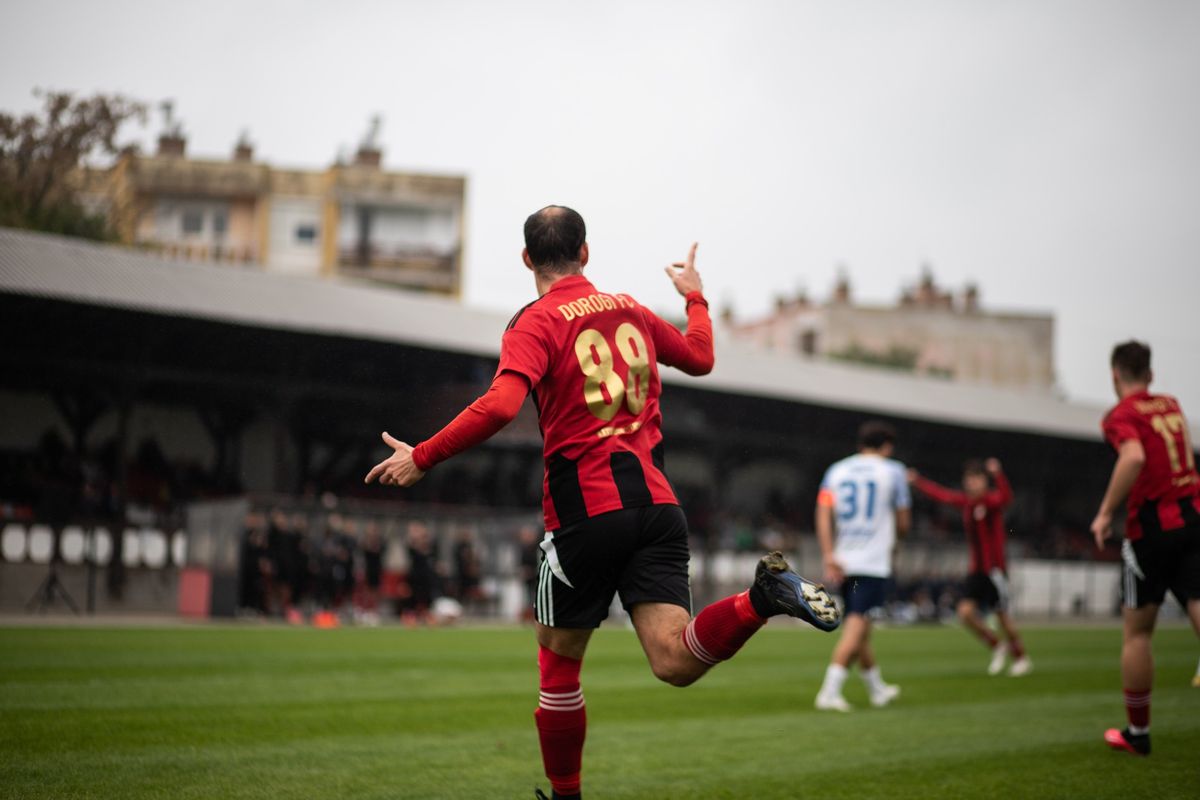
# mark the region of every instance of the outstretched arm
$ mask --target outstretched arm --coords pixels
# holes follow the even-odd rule
[[[926,478],[922,476],[914,469],[909,469],[908,478],[911,485],[923,494],[936,502],[961,507],[965,506],[968,500],[964,492],[953,490]]]
[[[1135,438],[1122,441],[1119,446],[1117,462],[1114,466],[1109,483],[1098,512],[1090,527],[1098,548],[1102,549],[1105,541],[1112,535],[1112,519],[1116,511],[1128,495],[1141,471],[1145,462],[1145,452],[1140,440]]]
[[[712,327],[707,302],[702,293],[702,282],[695,268],[695,255],[697,247],[695,243],[691,246],[686,260],[664,268],[679,293],[685,298],[688,322],[686,332],[682,334],[673,326],[647,310],[646,317],[655,346],[658,361],[668,366],[673,366],[690,375],[703,375],[711,372],[714,362]]]
[[[511,372],[501,372],[494,380],[488,391],[469,406],[437,434],[414,448],[383,432],[383,441],[394,450],[393,455],[376,465],[364,479],[367,484],[378,478],[380,484],[406,487],[415,484],[433,466],[488,439],[504,427],[516,417],[529,390],[526,378]]]

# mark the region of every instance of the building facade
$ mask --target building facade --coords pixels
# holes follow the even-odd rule
[[[252,147],[243,138],[228,160],[187,158],[185,139],[176,127],[159,137],[156,155],[124,154],[110,169],[87,169],[82,175],[81,195],[90,207],[106,211],[122,242],[166,256],[189,260],[251,266],[273,272],[313,277],[339,275],[372,280],[418,291],[457,296],[461,290],[465,181],[464,177],[387,171],[382,168],[382,152],[374,142],[374,127],[351,161],[317,171],[282,169],[255,160]]]
[[[1046,314],[995,313],[981,309],[978,288],[970,285],[959,295],[939,287],[927,269],[917,286],[904,291],[895,306],[872,306],[854,304],[848,279],[840,278],[831,298],[823,304],[810,301],[806,295],[778,299],[774,312],[762,319],[738,323],[726,312],[725,319],[729,333],[735,338],[767,350],[892,368],[917,374],[1000,387],[1051,391],[1056,381],[1053,352],[1054,318]]]

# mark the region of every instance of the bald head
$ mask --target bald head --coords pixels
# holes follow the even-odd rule
[[[566,274],[578,271],[585,259],[581,254],[586,244],[586,224],[579,213],[565,206],[549,205],[530,215],[524,225],[525,244],[529,262],[536,271],[547,274]]]

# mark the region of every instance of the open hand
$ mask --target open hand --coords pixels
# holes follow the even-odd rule
[[[695,291],[702,291],[702,281],[695,267],[695,256],[698,244],[692,243],[685,261],[681,262],[676,262],[671,266],[665,267],[666,273],[681,296],[685,296],[689,293]]]
[[[993,475],[999,473],[1002,468],[999,459],[992,457],[986,460],[984,465],[986,472]]]
[[[391,485],[403,487],[412,486],[426,474],[416,466],[412,458],[413,447],[392,437],[388,432],[382,432],[382,441],[395,450],[391,456],[373,467],[366,477],[364,482],[368,484],[377,479],[381,485]]]

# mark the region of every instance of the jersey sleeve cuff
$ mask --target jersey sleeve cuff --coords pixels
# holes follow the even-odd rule
[[[417,445],[413,450],[411,455],[414,463],[422,472],[426,472],[435,465],[431,460],[427,451],[428,449],[424,442]]]
[[[694,303],[702,304],[706,309],[710,306],[700,290],[696,290],[687,293],[685,296],[685,308],[689,307]]]

